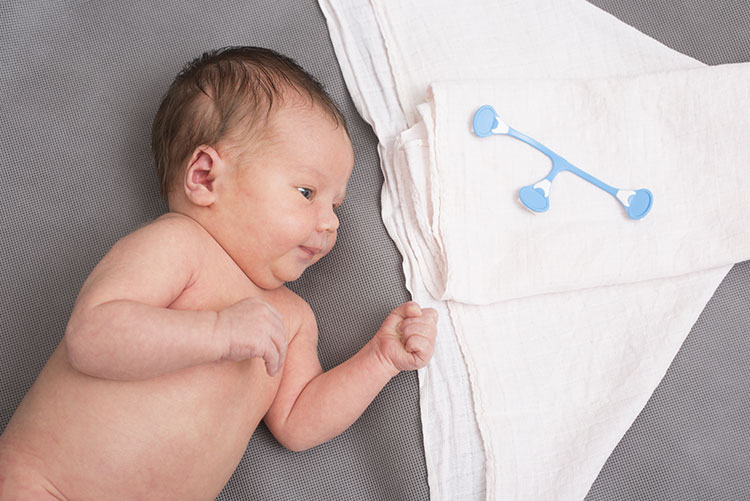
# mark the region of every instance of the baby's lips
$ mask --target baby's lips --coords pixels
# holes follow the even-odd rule
[[[319,249],[317,249],[312,247],[304,246],[300,246],[300,248],[312,257],[313,257],[319,253]]]

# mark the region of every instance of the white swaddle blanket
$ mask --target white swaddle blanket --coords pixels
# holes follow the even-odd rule
[[[400,137],[395,146],[407,153],[406,163],[395,167],[420,195],[425,173],[412,168],[414,164],[431,166],[427,192],[432,208],[418,207],[414,214],[431,220],[418,222],[421,233],[439,235],[439,244],[421,252],[434,258],[420,261],[422,277],[433,296],[471,304],[487,304],[521,297],[669,277],[739,262],[750,256],[750,206],[743,201],[750,190],[750,176],[744,174],[750,164],[750,112],[740,103],[750,103],[750,63],[622,77],[578,80],[503,80],[484,82],[440,82],[432,85],[426,103],[416,107],[422,122]],[[513,137],[505,136],[478,138],[471,130],[470,119],[480,104],[489,103],[510,126],[528,134],[595,176],[620,188],[649,188],[656,199],[651,213],[637,223],[627,217],[623,206],[613,197],[570,173],[560,173],[550,185],[550,209],[538,216],[518,203],[519,187],[536,183],[550,172],[550,158]]]
[[[378,135],[384,176],[383,220],[403,256],[407,285],[415,300],[442,312],[434,362],[420,373],[421,408],[432,499],[581,499],[608,456],[652,393],[691,327],[732,262],[750,257],[747,231],[740,222],[749,215],[740,198],[747,185],[740,172],[749,159],[747,141],[748,69],[741,66],[615,78],[703,66],[652,40],[581,0],[490,1],[454,2],[420,0],[407,2],[320,0],[339,61],[356,106]],[[546,176],[550,160],[515,139],[503,136],[480,139],[470,134],[471,115],[481,104],[491,104],[511,126],[536,138],[585,170],[619,188],[651,188],[655,196],[653,212],[641,221],[629,221],[614,198],[566,172],[553,181],[550,211],[534,216],[517,203],[518,188]],[[722,90],[708,94],[714,84]]]

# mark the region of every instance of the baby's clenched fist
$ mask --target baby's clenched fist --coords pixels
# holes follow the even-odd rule
[[[276,375],[284,364],[287,350],[287,342],[282,315],[271,305],[258,299],[247,297],[219,311],[214,330],[214,338],[218,344],[221,360],[241,361],[252,358],[259,357],[265,361],[267,373],[272,377]]]
[[[383,361],[399,371],[419,369],[427,365],[433,354],[436,335],[438,314],[436,310],[429,308],[422,309],[416,302],[410,301],[395,308],[388,316],[374,338],[375,345],[379,352],[379,356]]]

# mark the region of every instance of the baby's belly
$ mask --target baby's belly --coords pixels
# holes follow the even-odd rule
[[[239,462],[253,432],[270,405],[278,384],[266,375],[262,360],[257,359],[241,363],[226,362],[195,367],[146,381],[132,382],[109,381],[85,376],[70,368],[61,343],[22,403],[6,431],[41,459],[48,479],[69,498],[116,499],[213,499],[229,478]]]

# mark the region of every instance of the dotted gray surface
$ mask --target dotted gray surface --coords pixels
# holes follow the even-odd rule
[[[353,135],[356,164],[346,204],[341,210],[342,229],[335,250],[291,287],[311,303],[320,325],[319,355],[326,369],[353,355],[370,337],[390,308],[407,299],[398,255],[380,220],[379,198],[382,181],[374,134],[356,114],[345,88],[330,43],[325,23],[315,1],[114,2],[0,1],[0,145],[5,156],[4,182],[0,186],[0,421],[1,431],[61,337],[76,295],[89,271],[119,237],[166,211],[148,155],[148,131],[160,97],[182,64],[205,50],[226,45],[247,44],[268,46],[292,56],[322,81],[343,110]],[[653,397],[608,461],[586,499],[750,499],[750,421],[750,262],[735,266],[704,311]],[[263,425],[255,432],[241,463],[218,499],[310,499],[418,500],[428,498],[421,436],[416,375],[408,372],[395,378],[348,431],[328,443],[298,455],[279,447]],[[750,7],[743,1],[599,1],[593,2],[668,45],[710,64],[750,60]]]

